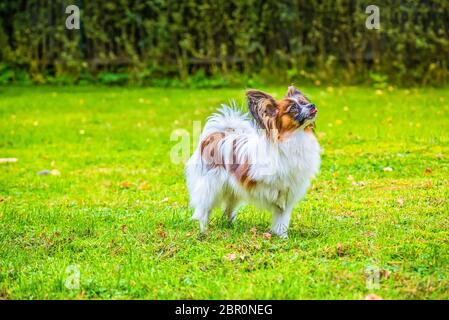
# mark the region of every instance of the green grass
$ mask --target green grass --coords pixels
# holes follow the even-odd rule
[[[125,298],[174,299],[362,299],[373,293],[385,299],[447,299],[449,290],[449,89],[393,89],[377,92],[369,88],[303,88],[320,110],[316,133],[323,148],[321,171],[304,200],[295,207],[288,241],[262,236],[270,228],[270,214],[249,206],[242,209],[235,225],[229,229],[218,211],[214,212],[206,238],[198,237],[198,224],[191,219],[182,165],[170,162],[170,151],[177,141],[170,141],[170,134],[177,129],[192,131],[192,120],[204,120],[222,103],[232,98],[243,102],[244,90],[201,90],[82,87],[38,87],[28,88],[0,87],[0,158],[16,157],[17,163],[0,163],[0,298],[9,299],[94,299]],[[80,272],[80,289],[67,289],[64,282],[71,273],[66,268],[77,264]],[[378,268],[380,276],[379,288],[368,288],[366,284],[369,268]],[[37,171],[57,169],[61,175],[39,176]],[[264,88],[269,92],[282,96],[285,88]],[[223,257],[236,253],[236,260],[229,261]]]

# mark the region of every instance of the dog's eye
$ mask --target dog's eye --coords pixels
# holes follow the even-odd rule
[[[296,103],[292,103],[294,104],[290,105],[287,112],[292,113],[297,113],[298,111],[299,109],[300,111],[300,105]]]

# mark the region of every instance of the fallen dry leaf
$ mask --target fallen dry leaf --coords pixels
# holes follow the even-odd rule
[[[263,233],[263,237],[266,239],[271,239],[272,237],[271,233]]]
[[[128,181],[123,181],[125,182],[121,182],[120,186],[123,188],[130,188],[132,185],[132,183]]]
[[[425,169],[425,173],[428,174],[432,173],[432,168],[428,167]]]
[[[84,299],[86,295],[85,291],[81,290],[82,291],[78,294],[77,299]]]
[[[234,261],[236,258],[236,254],[234,253],[230,253],[226,255],[223,258],[228,261]]]
[[[128,226],[124,224],[123,226],[122,224],[120,228],[123,233],[127,233],[128,229]]]
[[[160,201],[162,202],[160,203],[166,202],[170,199],[167,197],[166,197]]]
[[[337,252],[338,256],[342,256],[344,255],[344,251],[343,244],[341,243],[337,243]]]
[[[397,201],[398,204],[401,208],[403,206],[404,202],[403,198],[399,198]]]
[[[367,295],[365,298],[365,300],[382,300],[382,298],[381,297],[377,295],[372,293],[372,294]]]
[[[389,167],[385,167],[383,170],[386,172],[390,172],[393,171],[393,168]]]
[[[250,231],[252,234],[254,238],[257,234],[257,230],[256,227],[252,227],[251,229],[250,227]]]
[[[149,189],[149,184],[146,182],[141,182],[143,183],[139,184],[138,189],[141,190],[145,190]]]
[[[388,279],[390,277],[391,273],[390,271],[386,270],[382,270],[381,273],[381,277],[384,279]]]
[[[50,171],[51,175],[57,176],[60,175],[60,171],[56,169],[54,169]]]

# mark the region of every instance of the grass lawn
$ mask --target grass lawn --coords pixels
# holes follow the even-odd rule
[[[262,235],[270,229],[271,215],[250,206],[241,209],[235,226],[228,228],[218,211],[214,212],[205,240],[198,236],[199,225],[191,219],[182,165],[170,162],[170,151],[177,142],[169,140],[173,130],[184,129],[192,133],[192,120],[204,121],[220,104],[234,98],[242,104],[245,91],[232,89],[213,90],[83,87],[2,87],[0,91],[0,158],[18,158],[17,163],[0,163],[0,299],[114,298],[185,299],[362,299],[373,293],[385,299],[448,299],[449,292],[449,89],[395,89],[379,91],[369,88],[302,88],[318,107],[317,135],[323,149],[321,172],[315,180],[304,201],[295,207],[288,241]],[[280,98],[286,88],[264,88]],[[58,170],[49,175],[37,175],[42,170]]]

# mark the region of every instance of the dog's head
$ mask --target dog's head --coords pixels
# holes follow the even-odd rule
[[[285,135],[293,132],[297,130],[303,130],[313,124],[316,118],[317,113],[317,109],[303,93],[293,86],[288,87],[287,95],[282,100],[276,101],[273,97],[268,94],[258,90],[248,90],[246,94],[248,102],[249,111],[254,118],[258,126],[262,129],[269,131],[269,135],[273,137],[273,131],[277,132],[276,136],[279,138]]]

